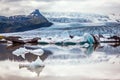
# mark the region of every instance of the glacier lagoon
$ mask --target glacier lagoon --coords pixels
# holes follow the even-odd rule
[[[119,69],[120,63],[120,43],[112,43],[108,44],[102,43],[104,44],[95,45],[91,45],[86,47],[80,46],[82,45],[67,46],[47,45],[30,44],[20,45],[0,44],[0,50],[1,48],[0,57],[0,65],[1,63],[0,69],[1,73],[0,74],[0,79],[5,80],[11,79],[12,80],[16,80],[16,78],[21,80],[33,80],[33,79],[37,80],[41,79],[42,80],[59,80],[63,79],[70,80],[76,79],[77,80],[91,80],[112,79],[120,79],[120,72],[119,74],[120,68]],[[2,34],[2,35],[15,36],[20,36],[26,38],[40,37],[44,39],[47,38],[52,38],[57,40],[62,38],[66,38],[67,39],[70,35],[80,37],[85,33],[96,34],[101,34],[107,36],[117,35],[119,36],[120,27],[120,23],[115,20],[116,19],[111,19],[110,17],[101,15],[96,15],[84,14],[86,15],[80,14],[76,14],[70,13],[72,14],[59,13],[61,14],[55,13],[47,13],[43,13],[48,19],[50,21],[54,23],[51,27],[40,28],[35,30],[27,31],[23,32],[13,33]],[[30,50],[33,51],[37,49],[41,49],[45,52],[42,54],[38,54],[26,52]],[[19,50],[19,52],[14,54],[13,52],[17,50]]]
[[[0,44],[0,48],[3,50],[0,53],[0,65],[1,63],[0,70],[0,79],[4,80],[8,80],[8,78],[14,80],[17,78],[19,79],[17,80],[29,80],[27,79],[33,80],[31,79],[40,80],[38,79],[45,80],[55,80],[64,79],[68,80],[77,79],[75,80],[83,79],[87,80],[112,79],[120,79],[120,72],[119,74],[120,68],[120,45],[119,47],[120,44],[104,44],[106,43],[99,45],[94,45],[87,47],[83,47],[80,45],[71,46],[67,46],[47,45],[36,45],[32,44],[20,45],[14,45]],[[37,49],[41,49],[45,52],[41,54],[40,55],[35,53],[25,53],[25,50],[29,50],[33,51]],[[17,52],[13,52],[16,51],[17,49]],[[23,48],[25,49],[20,49]],[[18,51],[19,49],[19,53]]]

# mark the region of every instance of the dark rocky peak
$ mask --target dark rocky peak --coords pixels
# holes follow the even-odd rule
[[[40,9],[36,9],[31,13],[29,14],[32,16],[41,16],[41,14],[39,10]]]
[[[20,32],[24,31],[31,30],[43,27],[48,27],[52,25],[52,23],[47,20],[39,11],[37,8],[35,11],[34,11],[29,15],[17,15],[8,17],[0,16],[0,33],[5,33],[16,32]]]

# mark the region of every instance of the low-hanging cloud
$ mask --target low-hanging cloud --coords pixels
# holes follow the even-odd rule
[[[119,13],[120,11],[120,1],[118,0],[0,0],[0,6],[1,4],[0,11],[0,15],[4,15],[8,16],[13,15],[23,14],[27,14],[34,10],[35,9],[40,9],[40,11],[44,12],[48,11],[47,12],[55,11],[56,12],[78,12],[93,13]]]

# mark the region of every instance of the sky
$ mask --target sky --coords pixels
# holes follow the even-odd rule
[[[100,13],[107,14],[116,13],[120,13],[120,0],[0,0],[0,15],[4,15],[8,16],[13,15],[18,15],[27,14],[31,12],[35,9],[39,9],[42,12],[74,12],[89,13]]]

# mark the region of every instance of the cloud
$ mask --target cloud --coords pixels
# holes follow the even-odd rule
[[[23,0],[0,0],[0,1],[5,2],[14,2],[25,1]],[[28,1],[30,0],[26,0]]]
[[[10,16],[11,15],[15,15],[22,14],[20,15],[25,14],[27,14],[34,10],[35,9],[41,9],[39,10],[43,11],[48,9],[48,5],[50,9],[50,5],[51,3],[46,2],[42,1],[38,1],[40,2],[33,0],[3,0],[5,1],[1,0],[0,1],[0,6],[1,4],[0,11],[1,12],[0,15],[5,15]]]
[[[118,0],[0,0],[0,6],[1,4],[0,11],[0,15],[8,15],[6,16],[13,15],[23,14],[27,14],[29,13],[35,9],[40,9],[40,11],[44,12],[49,11],[50,13],[50,11],[54,12],[52,11],[61,12],[78,12],[93,13],[119,13],[120,9],[120,1]]]

